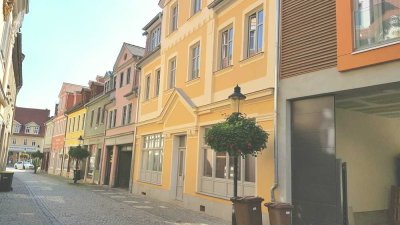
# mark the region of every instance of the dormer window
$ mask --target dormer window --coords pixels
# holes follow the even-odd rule
[[[40,128],[41,127],[36,126],[38,127],[34,127],[34,134],[39,134]]]
[[[30,132],[30,127],[26,127],[25,130],[25,134],[29,134]]]
[[[17,124],[19,125],[15,125],[14,129],[14,133],[19,133],[21,128],[21,125]]]
[[[160,45],[161,35],[161,27],[159,26],[157,27],[151,31],[150,38],[151,38],[150,43],[150,51],[152,51]]]

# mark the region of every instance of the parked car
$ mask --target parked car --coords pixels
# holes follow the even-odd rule
[[[24,161],[20,161],[16,163],[15,162],[14,167],[16,169],[34,169],[34,165],[30,162]]]

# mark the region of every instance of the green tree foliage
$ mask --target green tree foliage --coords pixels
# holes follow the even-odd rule
[[[246,155],[250,155],[257,156],[257,154],[267,147],[268,135],[260,126],[256,124],[255,120],[251,118],[248,118],[244,115],[240,113],[233,113],[223,122],[219,123],[215,125],[207,132],[206,137],[206,141],[215,151],[220,152],[228,152],[230,156],[240,156],[245,157]]]
[[[35,152],[31,154],[32,160],[33,158],[32,162],[34,166],[34,172],[36,175],[37,171],[37,168],[41,165],[41,161],[44,157],[44,153],[43,153],[38,150],[38,151]]]
[[[90,154],[88,150],[84,147],[80,146],[75,146],[77,147],[71,147],[69,151],[69,156],[73,159],[77,160],[81,160],[86,158],[90,156]]]

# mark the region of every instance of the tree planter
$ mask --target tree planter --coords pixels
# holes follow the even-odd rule
[[[81,179],[81,172],[79,168],[79,164],[81,161],[82,160],[90,156],[90,154],[88,150],[86,148],[79,145],[80,146],[72,147],[70,148],[69,153],[69,157],[76,160],[76,162],[74,172],[74,178],[73,176],[74,183],[78,183],[76,182]]]
[[[256,156],[260,152],[267,147],[268,135],[261,127],[257,125],[254,119],[249,118],[238,112],[230,115],[225,122],[219,123],[213,126],[206,134],[206,143],[217,152],[227,152],[234,160],[234,195],[232,199],[233,204],[239,203],[237,196],[238,166],[238,157],[242,157],[244,158],[249,155]],[[234,213],[232,216],[232,224],[236,224],[236,219]],[[252,224],[250,223],[242,223],[243,224]],[[235,205],[234,208],[238,208]]]

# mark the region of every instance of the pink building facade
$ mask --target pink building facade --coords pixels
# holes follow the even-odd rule
[[[137,106],[137,89],[139,82],[139,77],[136,68],[136,64],[143,56],[145,51],[144,48],[124,43],[121,49],[113,69],[113,73],[105,78],[105,92],[109,94],[109,100],[105,107],[107,114],[105,137],[102,160],[101,179],[100,183],[112,187],[131,188],[132,159],[134,151],[133,147],[135,134],[134,135]]]

